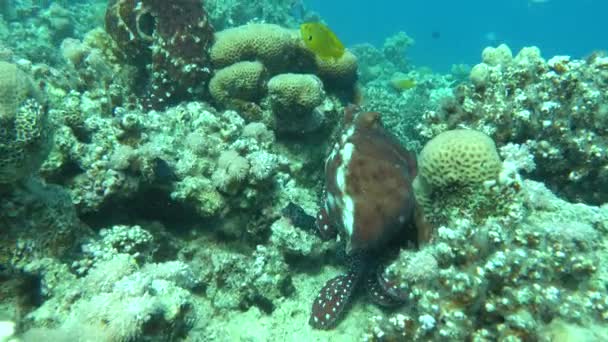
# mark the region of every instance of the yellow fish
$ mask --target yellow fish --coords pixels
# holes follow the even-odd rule
[[[301,24],[300,29],[301,36],[307,48],[313,52],[322,59],[338,59],[344,54],[345,48],[344,46],[335,34],[326,26],[317,22],[309,22]]]
[[[414,88],[416,85],[416,81],[415,79],[407,78],[395,78],[390,80],[390,83],[393,88],[399,91],[408,90]]]

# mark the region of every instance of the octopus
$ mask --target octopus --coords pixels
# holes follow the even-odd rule
[[[348,271],[329,280],[320,291],[313,303],[309,323],[313,328],[326,330],[334,328],[344,316],[359,287],[364,286],[368,295],[374,303],[384,307],[393,307],[404,303],[407,296],[397,285],[383,277],[383,264],[407,243],[418,245],[428,240],[430,235],[430,226],[424,223],[412,189],[412,183],[416,174],[416,155],[407,150],[382,126],[379,112],[357,112],[357,107],[351,106],[345,111],[344,128],[325,163],[325,189],[321,205],[314,224],[320,237],[327,240],[338,236],[344,244],[348,262]],[[291,203],[284,211],[285,216],[291,218],[295,226],[312,226],[312,219]]]

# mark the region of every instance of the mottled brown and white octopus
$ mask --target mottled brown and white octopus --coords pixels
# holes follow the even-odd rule
[[[329,239],[338,235],[344,243],[349,265],[349,271],[328,281],[314,300],[309,324],[318,329],[331,329],[340,321],[360,284],[364,284],[372,300],[381,306],[394,306],[404,302],[406,294],[400,292],[397,287],[384,279],[381,275],[383,261],[407,241],[418,243],[429,240],[430,226],[423,223],[422,217],[415,200],[412,183],[416,174],[416,159],[414,154],[408,151],[382,126],[379,112],[357,112],[358,107],[350,106],[345,112],[344,129],[325,163],[325,190],[320,210],[316,218],[316,227],[322,239]],[[297,210],[290,204],[283,213],[295,218]]]

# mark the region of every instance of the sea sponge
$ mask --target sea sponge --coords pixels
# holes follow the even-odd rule
[[[14,64],[4,62],[0,62],[0,183],[11,183],[27,176],[38,169],[48,154],[50,147],[51,129],[48,119],[47,113],[42,96],[34,86],[30,78]]]
[[[419,156],[419,169],[420,175],[431,187],[445,187],[451,185],[463,186],[483,183],[484,181],[496,179],[501,167],[501,162],[494,141],[488,136],[478,131],[472,130],[458,129],[441,133],[426,144]]]
[[[293,74],[289,73],[275,76],[269,80],[268,85],[269,100],[276,120],[275,125],[277,130],[285,132],[307,132],[318,128],[324,120],[323,114],[319,111],[315,109],[322,104],[325,98],[325,94],[321,80],[317,76],[310,74]]]
[[[249,61],[243,61],[231,65],[217,71],[209,83],[209,90],[211,95],[218,104],[229,108],[236,101],[257,102],[264,94],[265,68],[263,64],[258,61],[251,62]]]
[[[216,68],[221,68],[241,61],[250,60],[260,60],[272,74],[284,71],[294,64],[297,55],[301,54],[303,47],[300,43],[300,39],[296,31],[272,24],[249,24],[231,28],[215,33],[215,42],[212,46],[210,52],[211,61]]]
[[[357,73],[358,65],[357,58],[354,54],[347,50],[346,50],[340,58],[336,59],[322,59],[316,56],[317,74],[324,82],[328,88],[340,88],[354,85],[357,80]]]

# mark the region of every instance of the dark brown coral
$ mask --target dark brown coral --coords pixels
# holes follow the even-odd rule
[[[179,101],[203,95],[211,74],[208,50],[213,41],[214,30],[207,18],[207,15],[200,0],[110,0],[106,11],[105,22],[106,30],[112,37],[129,63],[135,65],[140,69],[142,77],[139,90],[150,107],[159,109]]]

